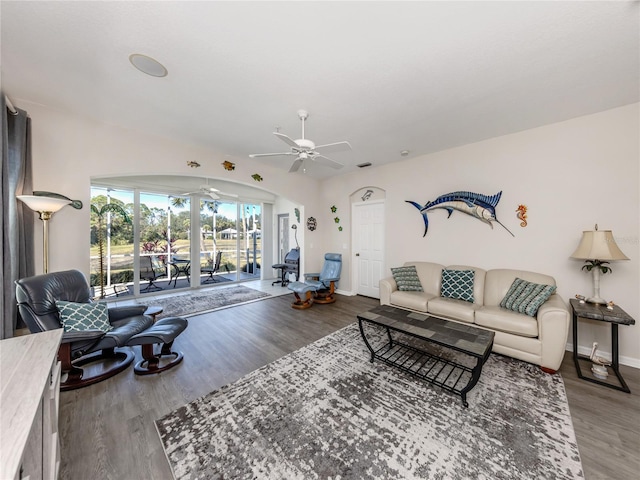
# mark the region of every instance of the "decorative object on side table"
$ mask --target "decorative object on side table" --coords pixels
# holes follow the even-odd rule
[[[585,260],[586,264],[581,268],[593,274],[593,296],[586,299],[586,302],[605,305],[607,301],[600,297],[600,273],[605,274],[613,271],[608,265],[610,261],[621,260],[629,260],[623,252],[618,247],[610,230],[598,230],[598,226],[596,223],[594,231],[584,231],[580,242],[577,248],[571,256],[571,258]]]
[[[570,299],[573,321],[573,357],[578,377],[584,380],[628,393],[630,390],[619,371],[618,329],[618,325],[634,325],[636,321],[617,305],[613,306],[612,311],[602,305],[589,303],[581,303],[576,299]],[[593,348],[590,356],[578,355],[578,322],[579,318],[611,323],[611,362],[597,355],[597,343]],[[587,360],[599,366],[595,368],[593,366],[591,371],[596,378],[583,375],[581,369],[580,360]],[[608,376],[605,364],[609,364],[620,384],[605,381]],[[606,378],[600,366],[605,366]]]
[[[597,355],[598,342],[593,342],[592,349],[590,357],[592,364],[591,370],[594,376],[602,380],[606,380],[608,377],[608,373],[607,366],[611,366],[611,362],[604,358]]]

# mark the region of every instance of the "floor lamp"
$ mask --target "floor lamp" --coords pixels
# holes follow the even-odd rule
[[[48,257],[48,246],[49,240],[48,223],[53,214],[65,206],[73,203],[69,200],[44,196],[28,195],[20,195],[16,197],[28,206],[32,210],[39,214],[39,218],[43,221],[43,269],[44,273],[48,273],[49,258]]]

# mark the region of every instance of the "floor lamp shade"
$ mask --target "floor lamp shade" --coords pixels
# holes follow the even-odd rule
[[[48,222],[53,214],[65,206],[73,203],[69,200],[45,196],[29,195],[20,195],[16,197],[28,206],[32,210],[38,213],[40,218],[43,222],[43,269],[44,273],[48,273],[48,266],[49,262],[48,253],[48,242],[49,238],[48,227]]]
[[[618,247],[610,230],[598,230],[596,225],[595,231],[584,231],[580,242],[577,248],[571,256],[571,258],[591,261],[592,264],[590,269],[593,275],[593,282],[594,296],[586,300],[592,303],[604,304],[607,302],[599,296],[599,279],[601,271],[600,266],[602,262],[606,262],[620,260],[630,260]],[[603,269],[602,272],[607,272],[607,269]]]

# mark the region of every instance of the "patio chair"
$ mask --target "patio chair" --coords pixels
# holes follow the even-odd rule
[[[208,273],[208,278],[201,283],[217,282],[221,281],[214,277],[214,274],[218,273],[220,268],[222,255],[222,251],[220,250],[216,253],[215,261],[213,266],[209,266],[201,267],[201,273]]]
[[[142,293],[161,290],[163,288],[155,284],[155,281],[161,277],[166,275],[166,270],[164,266],[160,266],[156,257],[152,255],[150,256],[140,256],[140,279],[148,281],[147,286],[139,291]]]

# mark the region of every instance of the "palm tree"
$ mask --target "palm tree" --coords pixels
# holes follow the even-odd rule
[[[104,289],[105,284],[104,273],[104,254],[105,232],[105,222],[107,213],[113,213],[121,215],[124,222],[131,225],[131,221],[129,215],[123,207],[114,203],[107,203],[100,207],[91,203],[91,210],[96,216],[98,224],[97,227],[97,236],[99,252],[100,298],[101,299],[105,298]]]

